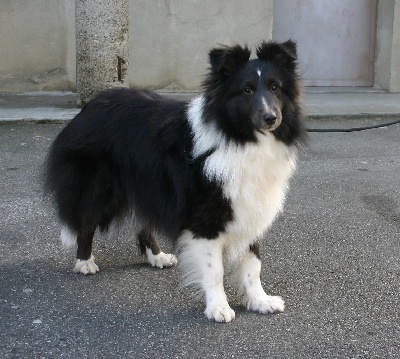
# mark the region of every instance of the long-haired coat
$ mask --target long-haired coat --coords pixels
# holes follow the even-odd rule
[[[94,98],[60,133],[51,147],[46,165],[45,188],[53,196],[63,228],[61,236],[64,242],[77,241],[77,261],[73,271],[85,274],[94,274],[99,270],[92,254],[92,241],[96,229],[106,230],[112,221],[131,212],[137,217],[143,228],[138,235],[141,250],[153,266],[163,267],[174,266],[177,262],[176,256],[162,252],[154,237],[155,230],[164,233],[177,243],[178,264],[182,267],[186,284],[195,284],[205,297],[206,317],[221,322],[230,322],[236,315],[228,303],[223,284],[224,265],[230,265],[245,307],[261,313],[283,312],[285,303],[280,297],[267,295],[263,290],[260,279],[261,264],[259,245],[266,231],[282,208],[289,180],[295,168],[297,149],[304,137],[301,104],[301,87],[296,70],[296,46],[293,41],[282,43],[264,42],[256,49],[257,58],[250,60],[249,48],[237,46],[216,48],[209,52],[210,69],[205,79],[203,93],[188,103],[165,98],[149,91],[121,89],[107,91]]]

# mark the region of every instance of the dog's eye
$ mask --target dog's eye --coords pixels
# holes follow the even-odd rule
[[[251,88],[249,87],[245,87],[243,91],[245,92],[243,93],[250,94],[253,92]]]
[[[274,93],[278,91],[279,88],[277,84],[273,83],[271,86],[271,92],[275,92]]]

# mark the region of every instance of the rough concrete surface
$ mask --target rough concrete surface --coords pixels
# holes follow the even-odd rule
[[[238,315],[231,324],[216,324],[205,319],[202,302],[191,296],[191,289],[180,287],[180,274],[178,269],[158,270],[149,267],[138,253],[132,225],[95,238],[94,253],[101,270],[98,275],[86,277],[70,272],[74,262],[74,251],[62,250],[58,240],[60,229],[51,205],[41,197],[40,172],[49,145],[64,125],[60,124],[28,124],[20,122],[0,126],[1,179],[0,206],[0,358],[294,358],[400,358],[400,186],[399,125],[350,134],[311,134],[308,149],[302,153],[298,171],[292,182],[284,212],[275,223],[264,241],[262,279],[268,293],[282,295],[286,301],[286,311],[278,315],[261,315],[248,312],[241,307],[233,289],[229,288],[229,298]],[[323,123],[327,127],[368,125],[373,121],[364,120]],[[315,128],[321,121],[312,121],[307,124]],[[166,251],[173,248],[161,241]]]
[[[79,103],[86,104],[99,91],[108,88],[127,86],[126,75],[128,64],[128,4],[127,0],[82,0],[76,2],[75,12],[76,22],[76,67],[77,89]]]

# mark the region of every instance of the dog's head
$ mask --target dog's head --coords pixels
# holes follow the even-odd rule
[[[210,70],[204,83],[205,89],[207,119],[216,120],[218,125],[228,138],[242,143],[257,140],[257,132],[265,134],[269,132],[282,141],[289,143],[298,135],[292,130],[300,128],[301,112],[300,104],[301,86],[296,70],[297,51],[295,43],[290,40],[284,43],[264,42],[256,49],[257,59],[250,59],[250,52],[248,48],[239,46],[215,48],[209,52]]]

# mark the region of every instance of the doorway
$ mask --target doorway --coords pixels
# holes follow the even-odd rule
[[[273,21],[273,40],[280,41],[285,41],[290,38],[297,42],[300,73],[304,81],[304,86],[373,86],[374,80],[375,44],[376,28],[377,0],[274,0]]]

